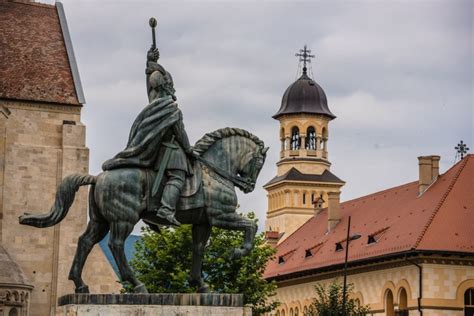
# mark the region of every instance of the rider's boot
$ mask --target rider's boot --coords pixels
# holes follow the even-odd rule
[[[176,220],[175,215],[176,206],[179,199],[181,191],[184,185],[184,172],[181,171],[180,174],[173,174],[176,172],[169,172],[169,179],[164,188],[161,200],[161,207],[156,211],[156,215],[161,218],[165,219],[172,224],[178,226],[182,224]],[[183,177],[181,177],[181,172],[183,173]]]

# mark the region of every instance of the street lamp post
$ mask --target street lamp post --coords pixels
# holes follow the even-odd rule
[[[351,216],[349,216],[348,219],[347,233],[346,244],[345,260],[344,267],[344,271],[343,292],[343,300],[342,311],[343,309],[342,315],[347,316],[346,313],[346,302],[347,282],[347,272],[348,260],[349,242],[353,240],[359,239],[362,235],[356,234],[350,236],[350,232]]]

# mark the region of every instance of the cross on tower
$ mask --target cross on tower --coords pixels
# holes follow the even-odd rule
[[[467,144],[463,143],[462,139],[457,145],[455,148],[457,150],[457,154],[460,154],[461,160],[464,158],[464,154],[465,154],[469,151],[469,147],[468,149]]]
[[[307,45],[305,45],[304,48],[299,50],[299,53],[296,53],[295,56],[298,57],[299,57],[299,62],[303,62],[303,74],[307,74],[307,63],[311,63],[311,58],[314,58],[315,56],[316,55],[311,55],[311,50],[309,49],[307,49]]]

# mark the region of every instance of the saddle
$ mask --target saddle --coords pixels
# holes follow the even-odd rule
[[[192,176],[186,178],[185,183],[176,207],[176,212],[183,211],[204,207],[203,177],[201,163],[197,161],[192,164],[193,169]],[[147,206],[146,209],[149,212],[153,212],[162,205],[160,205],[162,192],[167,180],[165,176],[156,195],[152,197],[152,188],[157,173],[156,171],[147,169],[146,171],[147,187],[148,187],[146,199]]]

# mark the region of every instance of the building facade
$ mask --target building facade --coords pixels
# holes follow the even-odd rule
[[[4,1],[0,2],[0,119],[0,244],[10,261],[15,265],[24,277],[19,277],[31,291],[23,296],[28,302],[23,306],[18,305],[17,315],[26,315],[28,307],[30,315],[49,315],[54,313],[58,296],[74,292],[73,283],[67,279],[76,247],[77,239],[85,229],[87,222],[87,188],[81,188],[68,215],[60,224],[50,228],[40,229],[18,224],[18,217],[24,213],[46,213],[54,202],[56,187],[65,176],[74,173],[88,173],[89,151],[85,144],[85,127],[81,122],[81,110],[85,103],[64,12],[60,2],[53,6],[23,1]],[[95,247],[84,269],[84,279],[91,284],[91,293],[118,293],[120,288],[115,274],[99,247]],[[12,309],[5,306],[4,314],[8,316]],[[2,263],[0,270],[3,274],[8,265]],[[7,296],[15,297],[11,290]],[[10,286],[0,283],[0,288]]]
[[[328,110],[326,97],[319,85],[313,84],[311,89],[318,92],[319,98],[310,97],[315,94],[301,88],[296,95],[285,92],[280,110],[275,117],[281,121],[280,137],[282,141],[281,160],[277,163],[278,175],[265,186],[269,194],[269,205],[266,224],[268,242],[275,245],[277,249],[276,258],[268,264],[265,274],[265,279],[277,281],[277,295],[271,299],[282,303],[271,315],[286,316],[302,316],[316,296],[315,284],[327,285],[336,280],[343,281],[348,224],[350,218],[350,239],[348,256],[348,282],[354,285],[352,296],[358,304],[367,305],[371,311],[370,315],[474,315],[474,196],[472,189],[474,174],[474,155],[469,155],[443,174],[439,174],[439,156],[418,156],[419,180],[341,203],[339,199],[340,189],[344,183],[334,176],[332,181],[320,181],[329,168],[327,148],[319,144],[327,142],[328,123],[334,116],[320,109]],[[310,162],[307,157],[312,145],[308,145],[308,126],[316,126],[316,151]],[[322,192],[323,202],[311,199],[314,204],[301,202],[315,191],[316,198]],[[294,141],[299,138],[293,137],[295,128],[306,132],[299,135],[300,143]],[[287,104],[291,105],[291,113],[281,113]],[[309,118],[315,120],[308,125],[304,120]],[[311,80],[301,77],[296,83],[302,80]],[[287,203],[294,203],[290,208]],[[298,208],[292,207],[298,203]]]

